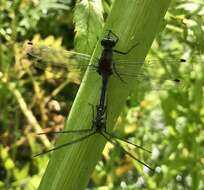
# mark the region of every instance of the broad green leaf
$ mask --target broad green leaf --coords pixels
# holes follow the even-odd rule
[[[101,0],[84,0],[76,2],[76,5],[74,13],[75,33],[76,31],[75,40],[75,46],[76,50],[85,53],[92,54],[94,48],[98,39],[100,38],[104,21],[103,18],[103,9],[102,5]]]

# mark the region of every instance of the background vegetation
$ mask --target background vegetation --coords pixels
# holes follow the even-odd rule
[[[74,1],[52,0],[36,1],[16,0],[12,1],[1,0],[0,5],[0,115],[0,189],[22,189],[31,190],[36,189],[44,172],[49,158],[49,154],[35,158],[31,157],[52,145],[58,136],[39,137],[34,134],[42,129],[46,131],[56,131],[63,128],[63,122],[69,111],[79,86],[78,75],[73,74],[72,77],[67,78],[64,72],[58,75],[40,71],[35,69],[30,61],[25,58],[23,51],[23,45],[27,39],[37,43],[41,43],[59,48],[73,49],[74,46],[82,51],[88,47],[91,53],[94,47],[85,46],[88,39],[97,41],[97,37],[102,29],[103,23],[110,11],[112,1],[108,0],[98,3],[89,4],[86,0],[76,7]],[[170,89],[164,92],[139,87],[131,94],[115,128],[115,132],[151,149],[153,154],[147,156],[144,152],[138,151],[136,155],[157,169],[155,174],[146,173],[142,166],[128,158],[118,149],[108,144],[104,150],[102,160],[98,163],[87,188],[94,189],[204,189],[204,147],[204,128],[203,75],[204,27],[204,2],[197,0],[179,0],[173,1],[160,32],[157,36],[148,56],[160,59],[183,57],[187,59],[192,68],[185,78],[183,89]],[[96,26],[97,32],[88,32],[88,25]],[[86,15],[86,11],[90,12],[91,18]]]

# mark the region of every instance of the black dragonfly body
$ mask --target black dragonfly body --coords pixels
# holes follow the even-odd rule
[[[106,91],[109,78],[113,73],[113,69],[118,76],[121,80],[122,80],[120,76],[115,68],[113,60],[113,52],[124,55],[128,54],[137,44],[136,44],[129,49],[128,51],[124,52],[117,50],[113,49],[116,45],[119,39],[117,35],[115,34],[110,30],[108,31],[108,35],[101,40],[101,44],[103,48],[101,55],[101,56],[99,59],[98,64],[97,71],[102,78],[102,85],[100,98],[99,109],[104,110],[105,102]],[[110,35],[112,34],[115,38],[115,39]]]

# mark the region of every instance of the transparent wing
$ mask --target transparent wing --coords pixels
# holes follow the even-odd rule
[[[170,59],[162,61],[158,60],[152,60],[148,59],[144,61],[136,60],[118,60],[114,61],[114,66],[116,71],[122,75],[124,75],[132,77],[139,77],[148,74],[148,76],[149,78],[152,74],[152,77],[156,77],[159,76],[154,73],[160,71],[158,72],[165,74],[167,78],[177,77],[179,75],[183,75],[180,73],[185,73],[190,71],[193,68],[183,59]],[[179,70],[182,66],[183,70],[185,66],[185,71],[180,72],[180,70]]]
[[[53,70],[53,72],[57,72],[59,70],[65,69],[69,71],[81,72],[85,71],[88,66],[93,69],[95,70],[95,66],[93,66],[98,64],[98,59],[94,58],[91,58],[91,56],[87,54],[79,53],[71,51],[66,51],[62,49],[56,49],[45,46],[38,46],[34,45],[30,42],[28,42],[25,46],[25,51],[28,58],[29,59],[33,61],[35,67],[39,68],[40,69],[44,69],[50,66]],[[94,64],[92,65],[88,65],[91,59]]]
[[[116,60],[114,63],[114,69],[117,76],[120,76],[120,80],[125,81],[129,81],[131,78],[131,81],[137,82],[138,85],[143,86],[147,86],[147,84],[154,89],[161,89],[163,90],[168,89],[173,87],[177,87],[184,86],[185,84],[185,80],[188,75],[192,69],[192,66],[189,65],[186,60],[182,59],[172,59],[164,60],[164,61],[148,59],[144,61],[140,60]]]
[[[184,79],[191,68],[186,69],[186,66],[190,67],[184,59],[170,59],[161,61],[159,60],[148,59],[144,61],[142,60],[123,60],[119,59],[113,61],[113,75],[123,82],[128,83],[130,78],[136,82],[140,85],[144,85],[149,84],[155,89],[163,89],[164,84],[171,84],[170,87],[174,86],[178,86],[184,83]],[[50,66],[52,70],[51,72],[56,73],[60,70],[64,69],[70,72],[84,72],[88,67],[90,71],[96,71],[98,64],[98,58],[93,58],[89,55],[75,52],[62,50],[62,49],[58,50],[44,46],[35,46],[29,42],[26,47],[26,53],[30,59],[34,61],[35,67],[42,69],[44,69]],[[91,58],[93,63],[91,66],[90,63]]]

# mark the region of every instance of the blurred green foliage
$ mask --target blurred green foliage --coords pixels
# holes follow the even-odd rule
[[[17,0],[12,1],[0,0],[0,119],[0,189],[22,189],[31,190],[36,189],[45,170],[49,155],[45,155],[32,159],[33,155],[50,146],[57,137],[53,136],[39,138],[34,134],[41,128],[47,131],[54,131],[62,128],[64,120],[70,109],[79,85],[78,81],[75,76],[67,79],[64,73],[60,75],[53,75],[48,72],[41,72],[35,69],[30,61],[26,59],[23,53],[23,43],[27,40],[31,40],[36,43],[41,43],[60,49],[63,45],[68,48],[72,48],[74,43],[78,49],[91,53],[94,47],[87,48],[88,40],[96,42],[101,32],[104,21],[111,10],[110,6],[112,1],[108,0],[101,3],[89,4],[87,0],[75,7],[74,1],[56,0],[35,1]],[[153,91],[138,87],[129,97],[115,129],[117,133],[131,140],[152,150],[152,155],[147,155],[140,150],[136,152],[138,157],[148,162],[151,166],[156,168],[156,172],[152,174],[146,172],[142,166],[127,157],[118,149],[112,147],[108,142],[103,154],[103,159],[98,163],[87,188],[92,189],[180,189],[199,190],[204,189],[204,126],[204,107],[203,90],[204,68],[203,64],[204,40],[204,2],[197,0],[177,0],[173,1],[160,32],[155,40],[149,55],[154,58],[163,59],[182,57],[186,58],[193,68],[185,78],[184,89],[171,89],[167,91]],[[183,68],[178,65],[178,69],[181,73]],[[93,31],[95,26],[98,31]],[[89,17],[86,12],[90,11]]]

